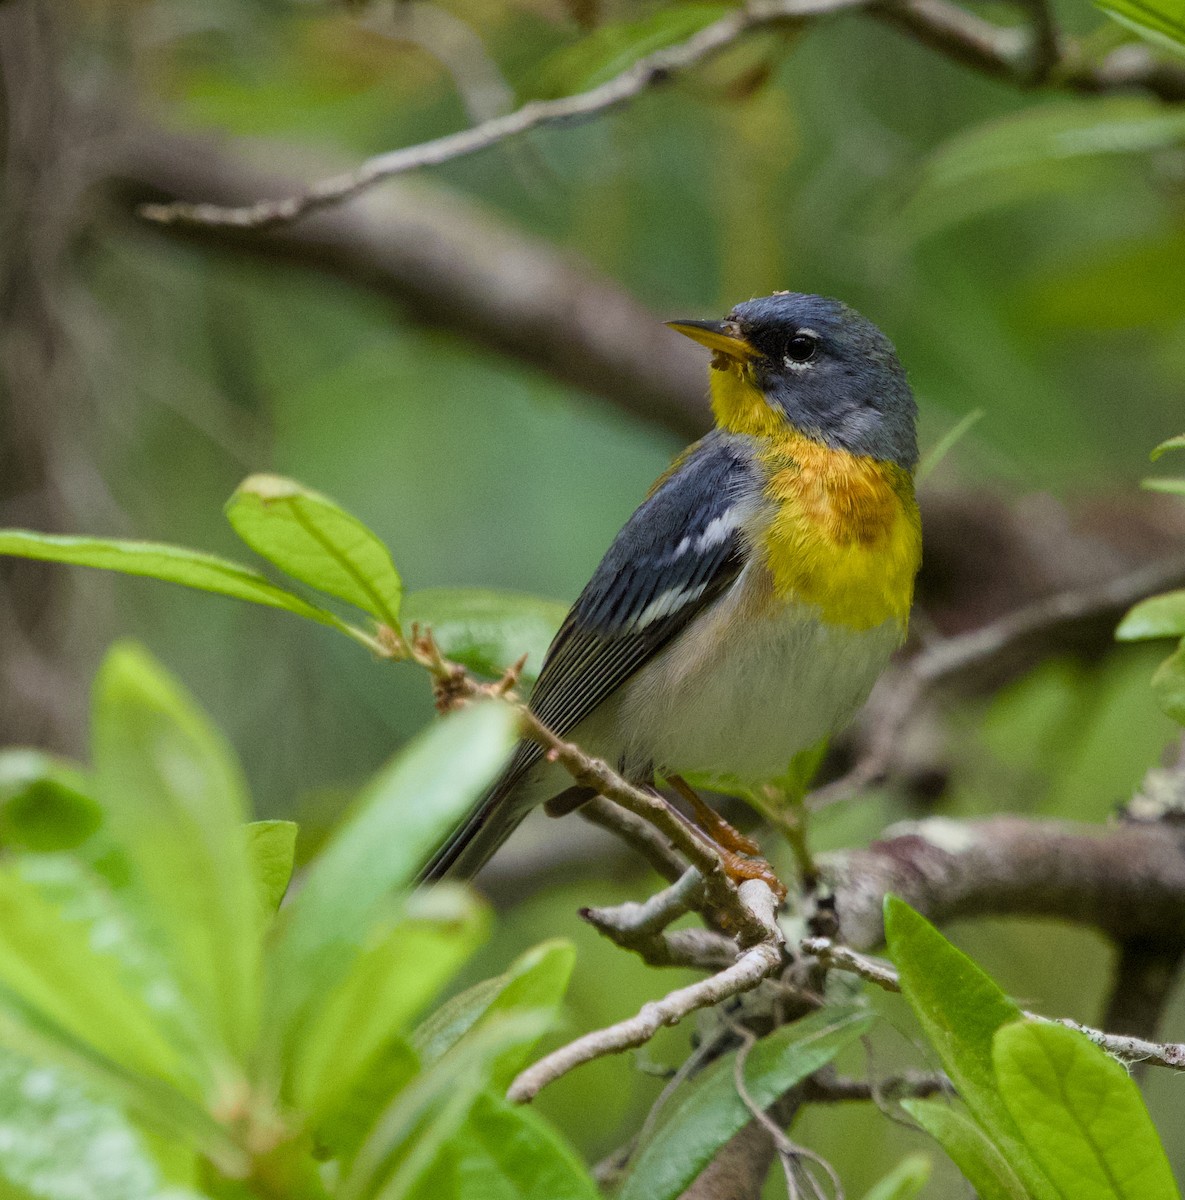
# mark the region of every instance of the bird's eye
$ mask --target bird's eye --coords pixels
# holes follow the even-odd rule
[[[804,364],[813,359],[817,351],[818,345],[818,339],[810,334],[800,333],[790,338],[786,347],[786,356],[789,361],[799,364]]]

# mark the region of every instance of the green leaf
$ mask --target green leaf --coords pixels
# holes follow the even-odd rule
[[[422,1066],[412,1046],[404,1038],[392,1037],[377,1055],[372,1056],[364,1072],[354,1080],[349,1091],[344,1094],[336,1105],[317,1119],[315,1130],[316,1140],[348,1169],[360,1146],[375,1125],[379,1116],[419,1073]]]
[[[246,1158],[225,1132],[198,1103],[168,1084],[135,1072],[106,1056],[36,1006],[23,1001],[19,995],[0,986],[0,1043],[34,1060],[63,1066],[74,1076],[92,1085],[98,1094],[109,1096],[141,1119],[146,1126],[198,1148],[232,1175],[246,1170]]]
[[[22,1022],[30,1008],[102,1055],[133,1070],[174,1082],[184,1081],[185,1071],[179,1056],[160,1033],[144,1000],[124,985],[117,960],[93,949],[92,930],[82,922],[64,920],[58,908],[12,868],[0,869],[0,1005]]]
[[[1153,676],[1151,683],[1153,693],[1163,711],[1174,720],[1185,726],[1185,639],[1177,651],[1162,663]]]
[[[1028,1200],[1028,1193],[1005,1158],[979,1126],[959,1108],[948,1102],[936,1100],[904,1100],[902,1106],[940,1145],[974,1188],[979,1200]]]
[[[1185,449],[1185,433],[1168,439],[1159,444],[1151,451],[1150,456],[1151,461],[1156,461],[1165,454],[1173,450],[1181,449]]]
[[[377,775],[310,867],[300,892],[278,917],[278,936],[274,946],[272,1012],[268,1025],[273,1037],[284,1040],[296,1037],[312,1003],[340,983],[350,969],[393,891],[408,887],[434,847],[457,824],[495,778],[515,742],[516,715],[509,705],[490,702],[472,705],[440,721],[415,740]]]
[[[272,475],[252,475],[241,484],[226,505],[226,516],[238,535],[251,548],[292,577],[355,606],[391,628],[398,631],[402,584],[386,546],[359,520],[322,495],[286,478]]]
[[[564,997],[574,964],[575,950],[569,941],[557,939],[539,944],[518,957],[503,975],[485,981],[450,999],[417,1028],[413,1036],[413,1043],[425,1063],[434,1063],[460,1042],[477,1034],[486,1026],[517,1012],[553,1014]],[[494,1087],[504,1089],[525,1063],[535,1043],[534,1038],[527,1042],[508,1045],[491,1068]]]
[[[1141,480],[1141,489],[1164,494],[1185,497],[1185,479],[1181,478],[1161,477],[1154,477]]]
[[[902,991],[964,1102],[995,1144],[999,1147],[1035,1200],[1059,1200],[1055,1192],[1026,1147],[996,1087],[991,1042],[998,1028],[1020,1019],[1020,1010],[972,960],[954,947],[927,921],[897,897],[887,896],[884,905],[886,940],[899,973]]]
[[[142,648],[122,643],[110,652],[98,675],[93,723],[98,796],[109,817],[112,833],[133,868],[135,892],[161,931],[179,980],[224,1047],[241,1061],[255,1036],[259,988],[258,899],[242,829],[247,807],[246,787],[230,748],[188,696]]]
[[[167,1200],[197,1200],[195,1193],[165,1186],[145,1139],[115,1106],[97,1100],[59,1069],[29,1062],[9,1052],[0,1051],[0,1194],[7,1198],[14,1193],[43,1200]]]
[[[31,749],[0,750],[0,845],[40,852],[74,848],[89,838],[100,826],[102,810],[89,793],[89,784],[82,770],[71,763]]]
[[[490,923],[487,909],[466,889],[440,885],[412,897],[403,915],[373,932],[371,943],[360,952],[347,976],[318,1004],[294,1053],[290,1069],[293,1106],[317,1119],[341,1105],[394,1036],[400,1035],[484,940]]]
[[[547,650],[568,611],[564,604],[519,593],[457,588],[420,590],[406,596],[402,615],[406,625],[417,624],[431,628],[435,639],[445,655],[480,674],[492,677],[499,676],[523,655],[528,655],[523,677],[531,681],[537,676]]]
[[[26,856],[16,863],[20,878],[32,886],[54,908],[63,923],[77,928],[80,937],[112,964],[123,987],[140,1000],[163,1038],[178,1051],[187,1064],[187,1076],[199,1081],[198,1090],[208,1084],[201,1020],[175,979],[165,954],[153,935],[156,931],[139,918],[135,907],[124,902],[124,897],[92,867],[68,853]]]
[[[688,3],[664,8],[638,20],[604,24],[544,60],[527,90],[533,99],[550,99],[595,87],[619,74],[646,55],[685,40],[731,11],[727,5],[708,3]]]
[[[930,1178],[931,1164],[929,1157],[923,1154],[911,1154],[904,1159],[865,1194],[864,1200],[911,1200],[918,1195]]]
[[[403,1200],[416,1188],[443,1148],[463,1124],[479,1096],[489,1086],[491,1069],[507,1048],[541,1036],[549,1014],[520,1012],[491,1022],[460,1042],[402,1089],[379,1118],[359,1150],[338,1193],[338,1200],[360,1200],[373,1195],[377,1200]]]
[[[249,823],[245,827],[248,857],[254,881],[262,927],[267,925],[278,910],[289,885],[293,870],[298,826],[294,822],[282,820],[270,820]]]
[[[1097,6],[1114,19],[1143,37],[1179,54],[1185,54],[1185,6],[1178,0],[1096,0]]]
[[[0,531],[0,554],[114,571],[129,575],[146,577],[290,612],[322,624],[343,628],[343,623],[334,615],[273,584],[262,574],[236,563],[209,554],[169,545],[138,541],[62,536],[15,530]]]
[[[554,1129],[531,1109],[512,1106],[500,1097],[487,1093],[479,1096],[463,1126],[442,1148],[437,1160],[410,1194],[416,1200],[600,1200],[600,1193],[584,1165]]]
[[[1069,175],[1091,159],[1141,153],[1176,146],[1185,135],[1185,114],[1143,97],[1119,95],[1086,102],[1061,101],[1029,107],[962,132],[943,144],[926,162],[912,194],[902,209],[904,225],[919,237],[991,210],[1063,188]]]
[[[1065,1197],[1075,1200],[1181,1200],[1165,1154],[1138,1090],[1125,1068],[1077,1031],[1053,1024],[1021,1022],[1000,1029],[995,1038],[994,1058],[1001,1094],[1034,1155]]]
[[[1121,621],[1116,631],[1116,639],[1127,641],[1185,636],[1185,589],[1150,597],[1132,608]]]
[[[708,1163],[719,1148],[753,1118],[735,1087],[733,1054],[707,1068],[668,1104],[665,1118],[648,1141],[639,1150],[632,1170],[619,1193],[618,1200],[675,1200]],[[744,1065],[745,1084],[753,1102],[765,1109],[790,1088],[833,1059],[846,1046],[866,1033],[875,1019],[868,1011],[852,1007],[829,1007],[779,1029],[753,1046]]]

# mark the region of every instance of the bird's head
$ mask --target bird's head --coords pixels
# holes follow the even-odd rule
[[[721,321],[679,320],[669,325],[712,350],[712,400],[719,424],[740,432],[774,434],[785,423],[806,436],[835,448],[913,469],[917,462],[916,404],[892,343],[869,320],[837,300],[811,295],[783,292],[739,304]]]

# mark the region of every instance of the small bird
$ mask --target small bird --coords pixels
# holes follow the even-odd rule
[[[710,393],[716,428],[680,455],[621,529],[547,650],[529,706],[542,723],[645,787],[661,776],[692,804],[699,824],[725,846],[739,876],[746,872],[731,830],[682,779],[684,773],[732,778],[755,786],[784,774],[794,755],[840,730],[859,708],[906,632],[921,551],[921,524],[912,482],[917,459],[915,401],[892,344],[872,323],[838,300],[783,291],[737,305],[723,320],[677,320],[667,324],[711,350]],[[568,810],[589,797],[532,742],[521,742],[498,781],[425,869],[424,878],[475,874],[533,807],[550,800],[549,811]]]

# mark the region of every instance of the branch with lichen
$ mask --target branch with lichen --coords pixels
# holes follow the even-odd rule
[[[663,1027],[676,1024],[692,1013],[717,1004],[755,988],[784,965],[783,937],[776,919],[777,902],[769,886],[762,880],[746,880],[739,888],[741,901],[765,932],[764,938],[744,951],[736,962],[711,976],[647,1004],[634,1017],[583,1036],[530,1065],[513,1082],[507,1094],[512,1101],[529,1102],[543,1088],[576,1067],[590,1061],[645,1044]]]
[[[1026,1019],[1045,1023],[1060,1024],[1082,1033],[1096,1045],[1127,1064],[1147,1063],[1185,1072],[1185,1043],[1155,1043],[1139,1037],[1107,1032],[1067,1018],[1055,1019],[1027,1010],[1020,1010]],[[816,958],[829,968],[854,974],[887,992],[898,992],[902,989],[896,971],[887,963],[825,938],[808,938],[803,941],[800,949]]]

